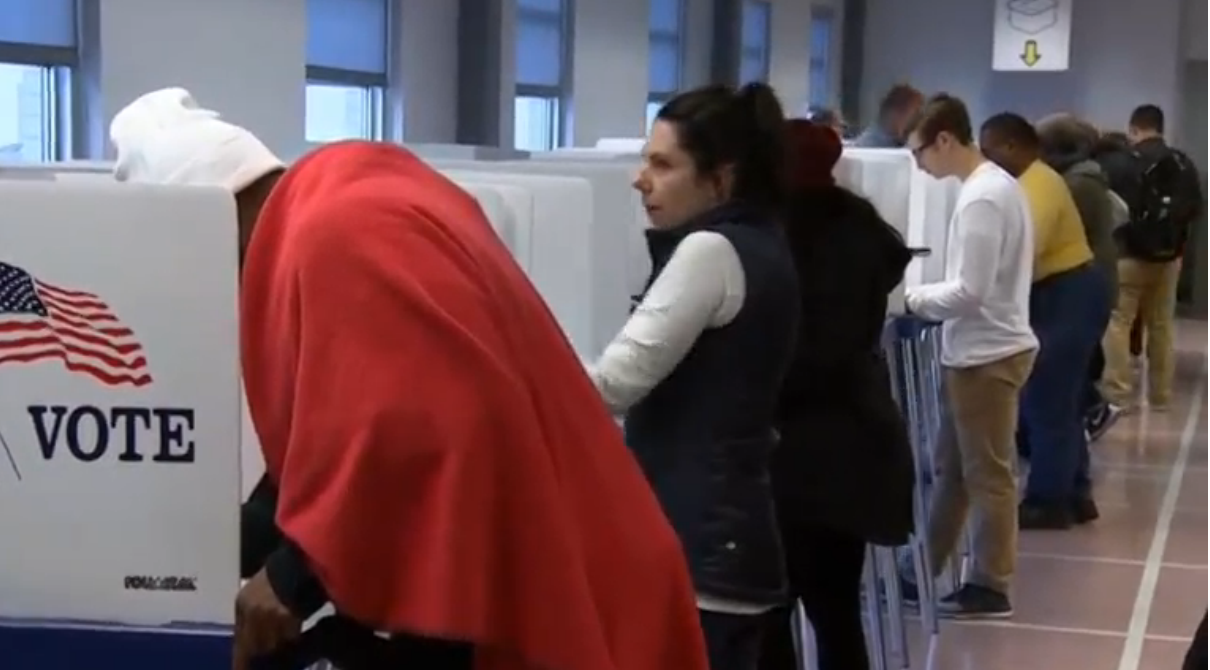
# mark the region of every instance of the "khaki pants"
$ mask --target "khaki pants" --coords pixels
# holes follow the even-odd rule
[[[1167,406],[1171,400],[1174,363],[1174,326],[1177,282],[1180,274],[1181,260],[1158,263],[1122,258],[1118,263],[1119,283],[1118,302],[1113,312],[1103,344],[1106,358],[1106,367],[1103,379],[1103,393],[1110,402],[1125,406],[1133,404],[1134,374],[1130,353],[1130,334],[1136,316],[1141,319],[1145,336],[1145,352],[1148,360],[1149,380],[1148,399],[1150,404],[1157,407]]]
[[[932,569],[939,574],[952,556],[966,524],[969,509],[972,513],[973,564],[969,582],[1007,594],[1015,571],[1018,525],[1015,436],[1018,420],[1019,394],[1032,369],[1036,352],[1030,351],[978,367],[945,369],[946,390],[952,420],[943,422],[943,430],[934,458],[937,471],[927,538]]]

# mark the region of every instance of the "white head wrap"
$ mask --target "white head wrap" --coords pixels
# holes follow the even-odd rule
[[[110,139],[118,153],[114,173],[116,180],[168,184],[221,186],[237,193],[272,171],[284,168],[285,164],[249,131],[222,120],[217,112],[200,107],[189,92],[182,88],[175,87],[157,90],[143,95],[116,114],[110,126]]]

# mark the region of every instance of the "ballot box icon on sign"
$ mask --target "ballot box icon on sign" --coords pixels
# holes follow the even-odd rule
[[[41,281],[25,270],[9,263],[0,262],[0,366],[58,361],[70,372],[84,375],[107,387],[144,387],[152,382],[143,348],[132,330],[123,323],[103,299],[93,293],[61,287]],[[0,447],[13,473],[19,481],[22,472],[0,425]]]
[[[1059,19],[1059,0],[1004,0],[1007,5],[1008,24],[1019,32],[1031,35],[1036,35],[1056,25]]]

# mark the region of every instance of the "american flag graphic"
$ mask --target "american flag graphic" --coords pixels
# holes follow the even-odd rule
[[[101,298],[90,293],[62,288],[42,282],[21,268],[0,261],[0,365],[43,361],[57,358],[70,371],[87,375],[107,386],[146,386],[152,382],[143,349],[132,330],[124,325]]]

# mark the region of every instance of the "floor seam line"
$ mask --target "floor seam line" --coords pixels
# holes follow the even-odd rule
[[[1117,670],[1139,670],[1152,609],[1156,595],[1160,570],[1167,547],[1172,523],[1176,513],[1195,434],[1200,423],[1207,383],[1205,369],[1206,357],[1203,353],[1200,361],[1202,370],[1180,440],[1180,448],[1169,475],[1168,482],[1139,585],[1125,642]]]

